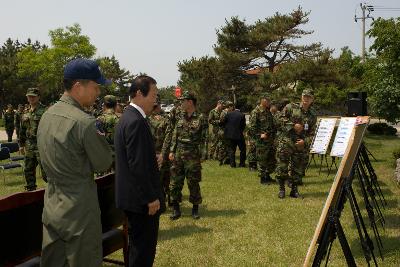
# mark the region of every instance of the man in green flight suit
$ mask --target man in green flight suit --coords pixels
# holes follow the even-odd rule
[[[40,103],[40,94],[38,88],[29,88],[26,94],[30,107],[28,111],[23,115],[21,123],[19,144],[20,148],[21,154],[25,154],[25,166],[24,173],[27,185],[25,187],[26,191],[31,191],[36,189],[36,167],[39,165],[41,169],[42,178],[46,181],[46,174],[42,167],[40,163],[40,158],[38,149],[37,144],[37,132],[39,123],[43,114],[46,110],[46,107]]]
[[[285,198],[285,180],[289,180],[291,183],[291,188],[290,197],[296,198],[300,197],[298,190],[298,185],[302,183],[302,177],[304,176],[306,167],[308,162],[308,155],[312,140],[315,130],[317,118],[316,114],[312,106],[311,106],[314,100],[313,92],[309,89],[303,90],[300,104],[294,103],[288,104],[282,111],[279,117],[280,123],[277,146],[277,160],[276,177],[279,183],[279,191],[278,198]]]
[[[12,137],[14,132],[15,126],[15,113],[11,104],[9,104],[8,103],[6,112],[4,114],[4,124],[5,128],[8,138],[8,142],[12,142]]]
[[[249,134],[254,137],[256,147],[258,168],[260,180],[260,184],[265,184],[270,183],[273,179],[269,176],[275,169],[275,155],[273,147],[276,134],[276,127],[274,123],[274,119],[270,111],[270,104],[271,102],[269,96],[266,94],[261,94],[259,105],[252,111],[250,118],[249,127]]]
[[[94,172],[101,172],[106,170],[110,167],[112,160],[112,153],[103,133],[96,128],[96,121],[94,117],[84,112],[84,108],[93,105],[100,92],[100,86],[107,83],[95,61],[80,58],[70,61],[64,68],[64,87],[65,91],[60,100],[45,112],[39,125],[38,134],[38,145],[41,156],[43,167],[48,175],[48,182],[44,197],[44,206],[42,218],[43,226],[43,237],[41,261],[41,267],[66,266],[83,266],[88,267],[101,266],[102,260],[102,230],[96,183],[94,179]]]
[[[218,100],[217,105],[214,109],[211,110],[208,117],[208,121],[209,125],[212,125],[212,129],[211,134],[209,134],[210,149],[209,154],[209,158],[212,159],[217,158],[218,152],[217,146],[219,141],[218,132],[220,128],[220,117],[223,107],[223,102],[222,100]]]
[[[182,95],[182,106],[183,114],[178,118],[173,132],[169,158],[172,162],[170,191],[173,211],[169,219],[176,220],[181,216],[180,203],[182,200],[182,190],[186,176],[190,194],[189,200],[193,205],[192,212],[192,216],[195,220],[200,218],[198,211],[199,206],[202,202],[202,198],[199,184],[201,180],[201,160],[200,147],[204,140],[206,134],[207,124],[206,119],[196,109],[197,98],[186,90]]]

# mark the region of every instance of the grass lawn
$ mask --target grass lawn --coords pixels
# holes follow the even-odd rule
[[[292,199],[288,197],[282,200],[277,198],[278,184],[261,186],[256,173],[243,168],[232,169],[228,166],[219,167],[216,161],[208,161],[203,164],[203,180],[201,184],[204,203],[200,206],[201,219],[196,221],[190,217],[191,206],[188,202],[188,192],[186,185],[184,190],[183,217],[176,221],[169,221],[168,214],[161,216],[159,239],[154,266],[301,266],[303,262],[333,180],[334,174],[327,178],[324,171],[318,177],[318,168],[311,167],[304,180],[305,184],[299,188],[305,199]],[[384,246],[383,254],[385,258],[383,262],[378,258],[378,265],[383,266],[400,266],[400,187],[393,181],[394,161],[391,153],[396,146],[400,146],[400,138],[369,136],[366,139],[367,146],[379,162],[372,161],[386,199],[389,206],[383,211],[386,221],[385,230],[378,226]],[[347,202],[341,219],[349,244],[359,266],[366,266],[350,207]],[[18,173],[7,174],[6,185],[0,182],[0,196],[22,190],[24,183]],[[347,266],[338,241],[335,240],[329,266]],[[122,258],[121,251],[111,255],[115,258]],[[373,237],[372,231],[369,227],[369,221],[365,219],[369,234]],[[362,198],[358,195],[358,203],[362,206]],[[43,182],[39,180],[39,185],[43,187]],[[355,192],[359,191],[355,184]],[[103,266],[113,266],[105,263]],[[378,257],[378,250],[374,253]]]

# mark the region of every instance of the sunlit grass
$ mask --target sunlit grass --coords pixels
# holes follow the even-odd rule
[[[318,176],[318,167],[311,166],[304,181],[305,185],[299,188],[305,199],[292,199],[288,197],[282,200],[278,199],[278,184],[262,186],[255,172],[249,172],[247,168],[239,168],[233,169],[226,165],[221,167],[214,161],[203,162],[203,179],[201,185],[204,202],[200,207],[201,220],[193,220],[190,215],[191,206],[188,200],[188,191],[186,185],[184,190],[183,217],[176,221],[170,221],[167,213],[161,217],[159,239],[154,266],[301,266],[304,259],[334,177],[334,173],[327,177],[326,167]],[[379,161],[372,161],[388,204],[387,208],[384,212],[386,223],[385,231],[380,227],[384,248],[384,261],[378,260],[379,266],[400,266],[400,190],[393,178],[394,169],[392,151],[400,142],[399,138],[370,136],[366,140],[367,146]],[[358,266],[366,266],[353,217],[347,202],[341,221]],[[24,185],[17,172],[7,173],[6,186],[1,179],[0,194],[3,195],[22,190]],[[337,239],[332,247],[330,266],[347,266]],[[113,253],[112,257],[122,259],[122,252]],[[371,238],[373,234],[369,226],[369,221],[365,219]],[[362,198],[358,196],[359,205],[363,207]],[[39,178],[39,185],[43,187],[43,182]],[[359,191],[355,184],[355,192]],[[378,258],[378,250],[374,253]],[[112,266],[105,263],[104,266]]]

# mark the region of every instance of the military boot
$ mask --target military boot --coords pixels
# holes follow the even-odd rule
[[[198,210],[199,206],[197,205],[193,205],[192,212],[192,218],[195,219],[200,219],[200,214],[199,216]]]
[[[290,197],[295,198],[300,198],[301,196],[298,191],[297,186],[297,184],[293,183],[291,188]]]
[[[281,200],[282,199],[285,197],[285,180],[281,179],[278,179],[279,185],[279,192],[278,196]]]
[[[30,186],[25,186],[25,191],[33,191],[37,189],[37,186],[36,185],[32,185]]]
[[[265,174],[265,179],[266,183],[271,183],[275,182],[275,180],[271,178],[270,174],[268,173]]]
[[[249,170],[252,171],[257,171],[257,164],[252,162],[250,163],[249,164]]]
[[[266,176],[263,172],[263,174],[260,174],[260,183],[264,185],[267,184]]]
[[[181,217],[181,214],[180,207],[179,203],[175,202],[173,204],[173,210],[171,216],[170,214],[170,219],[172,220],[176,220]]]

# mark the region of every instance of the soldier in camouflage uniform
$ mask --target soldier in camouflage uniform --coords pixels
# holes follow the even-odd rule
[[[224,107],[221,112],[219,120],[218,137],[218,143],[217,148],[218,152],[217,156],[219,161],[220,166],[224,164],[230,164],[229,155],[228,153],[229,149],[229,141],[225,138],[224,134],[224,130],[223,123],[225,120],[226,115],[227,115],[229,110],[229,106],[233,106],[233,102],[229,101],[224,102]]]
[[[112,95],[106,95],[104,98],[104,105],[105,109],[101,115],[97,117],[97,123],[99,123],[101,128],[105,135],[107,141],[110,146],[111,146],[112,150],[114,150],[114,141],[115,127],[117,124],[119,120],[119,118],[116,113],[115,110],[117,102],[116,101],[116,97]]]
[[[169,119],[165,113],[161,109],[161,103],[160,98],[158,95],[154,108],[153,112],[151,116],[149,116],[149,121],[151,130],[155,143],[155,149],[157,158],[159,163],[161,162],[160,171],[160,177],[164,192],[164,196],[165,196],[169,205],[171,204],[169,191],[170,177],[170,169],[171,165],[168,159],[168,155],[166,153],[162,153],[163,144],[165,139],[166,134],[169,123]]]
[[[257,160],[256,141],[256,136],[253,136],[253,134],[247,127],[247,132],[248,146],[249,148],[247,156],[247,160],[249,164],[249,170],[252,171],[257,171]],[[252,119],[252,115],[255,109],[257,109],[257,106],[250,114],[249,121],[253,120]]]
[[[4,124],[5,128],[8,138],[8,142],[12,142],[12,137],[14,132],[15,126],[14,119],[15,121],[15,113],[11,104],[8,104],[7,109],[4,114]]]
[[[163,158],[168,158],[169,152],[170,152],[171,142],[172,137],[176,122],[181,115],[181,104],[180,100],[176,100],[175,103],[174,107],[170,112],[168,115],[168,124],[166,129],[164,141],[163,143],[161,152],[163,156]]]
[[[275,156],[273,148],[274,144],[274,140],[276,135],[276,128],[273,117],[269,110],[270,102],[270,98],[265,94],[260,97],[260,102],[258,106],[253,110],[251,114],[251,118],[249,124],[249,133],[254,137],[256,146],[258,167],[259,175],[261,184],[266,184],[272,181],[270,174],[274,171],[275,167]]]
[[[26,191],[31,191],[36,189],[36,167],[39,165],[41,169],[42,178],[47,181],[45,173],[40,163],[40,158],[38,149],[37,144],[37,133],[38,125],[42,115],[46,110],[45,106],[39,102],[40,96],[38,88],[29,88],[26,93],[27,99],[30,105],[28,112],[23,115],[21,123],[20,136],[19,142],[21,153],[25,155],[25,167],[24,172],[27,185],[25,187]]]
[[[20,129],[22,117],[24,113],[24,107],[21,103],[20,105],[19,103],[18,108],[15,114],[15,124],[17,139],[19,140]]]
[[[317,118],[315,112],[311,106],[314,100],[312,91],[308,89],[305,89],[302,94],[302,99],[300,104],[292,103],[287,105],[280,114],[280,125],[278,139],[277,156],[278,162],[276,170],[276,174],[279,184],[279,191],[278,198],[285,198],[285,180],[292,182],[290,196],[294,198],[300,197],[297,186],[302,182],[302,177],[304,176],[305,170],[308,160],[308,155],[316,125]]]
[[[218,136],[220,117],[223,107],[223,101],[219,100],[216,107],[212,110],[210,112],[208,118],[208,124],[213,126],[212,127],[211,134],[209,134],[209,139],[210,149],[209,158],[212,159],[217,158],[218,153],[218,149],[217,149],[219,138]]]
[[[190,195],[189,200],[193,205],[192,212],[192,216],[195,220],[200,218],[198,211],[199,206],[202,202],[202,199],[199,182],[201,181],[201,173],[200,146],[204,141],[206,130],[206,120],[201,113],[196,112],[196,97],[187,91],[182,94],[182,110],[184,111],[177,121],[173,133],[169,157],[172,162],[170,191],[173,207],[173,211],[170,217],[173,220],[178,219],[181,215],[179,203],[182,201],[182,191],[185,177],[186,177]]]

